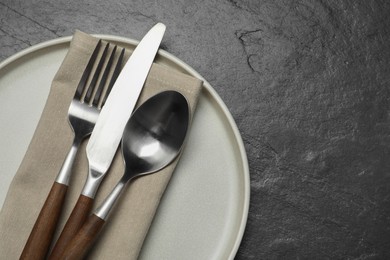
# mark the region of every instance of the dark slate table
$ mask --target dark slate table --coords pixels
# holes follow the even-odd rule
[[[207,79],[223,99],[235,119],[243,137],[249,160],[251,179],[251,197],[249,217],[243,241],[235,259],[390,259],[390,1],[330,1],[310,0],[294,1],[220,0],[198,1],[187,0],[145,1],[101,1],[0,0],[0,60],[4,59],[32,45],[59,37],[71,35],[76,28],[89,33],[111,34],[140,39],[145,31],[158,21],[165,23],[168,28],[162,48],[186,62]]]

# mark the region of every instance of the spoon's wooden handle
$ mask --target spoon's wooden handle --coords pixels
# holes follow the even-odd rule
[[[68,245],[59,259],[74,260],[79,260],[83,259],[88,252],[92,245],[95,239],[98,235],[106,221],[102,219],[93,214],[88,218],[88,219],[74,238]]]
[[[80,196],[68,220],[63,229],[61,234],[54,247],[49,257],[50,260],[54,260],[61,259],[60,257],[63,253],[65,249],[75,236],[85,222],[90,212],[93,205],[93,199],[84,195],[80,195]]]
[[[26,244],[20,257],[20,259],[26,260],[27,259],[31,259],[35,260],[44,259],[48,252],[61,211],[67,190],[68,186],[60,183],[54,182],[54,183],[43,206],[31,232]]]

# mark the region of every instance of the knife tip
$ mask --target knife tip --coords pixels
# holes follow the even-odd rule
[[[164,24],[160,22],[159,22],[154,26],[157,30],[157,28],[161,30],[164,30],[165,32],[166,28],[165,24]]]

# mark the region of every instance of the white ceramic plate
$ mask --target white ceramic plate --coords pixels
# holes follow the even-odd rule
[[[160,50],[156,61],[203,80],[204,86],[194,119],[187,146],[192,149],[186,149],[164,196],[140,255],[140,259],[233,259],[239,247],[245,227],[247,218],[250,192],[248,162],[240,134],[232,117],[225,105],[213,88],[193,69],[167,52]],[[65,37],[33,46],[11,57],[0,64],[0,176],[0,206],[2,206],[10,183],[19,166],[34,132],[47,98],[52,80],[68,50],[71,37]],[[132,49],[139,42],[116,36],[99,35],[99,37]]]

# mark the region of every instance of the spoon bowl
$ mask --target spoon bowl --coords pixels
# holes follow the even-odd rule
[[[171,162],[179,153],[184,142],[186,135],[189,122],[189,110],[187,101],[180,93],[173,91],[165,91],[151,98],[135,111],[125,128],[122,139],[122,151],[125,163],[125,176],[130,179],[136,176],[148,174],[159,170]]]

